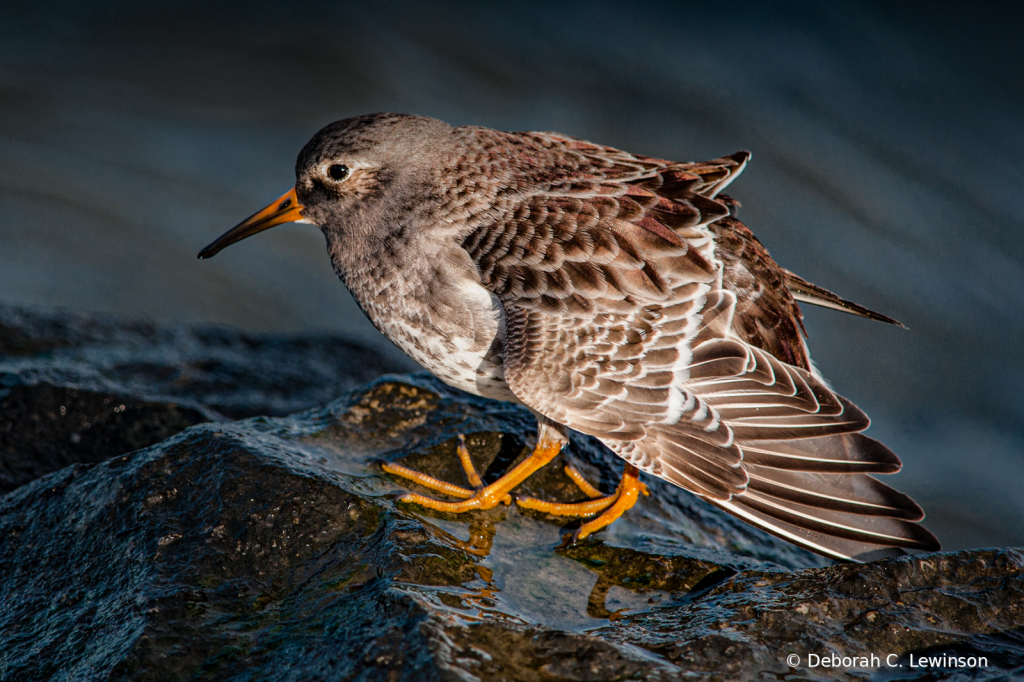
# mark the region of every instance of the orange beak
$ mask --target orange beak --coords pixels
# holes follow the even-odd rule
[[[240,223],[219,237],[199,252],[198,258],[203,259],[212,257],[227,246],[275,226],[285,223],[306,220],[300,213],[304,207],[298,200],[294,188],[266,207]]]

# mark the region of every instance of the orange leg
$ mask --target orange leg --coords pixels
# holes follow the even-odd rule
[[[565,464],[564,471],[589,498],[594,499],[604,497],[604,494],[598,489],[587,481],[579,471],[571,464]]]
[[[520,497],[516,499],[516,504],[520,507],[559,516],[569,516],[578,517],[591,516],[600,512],[612,504],[618,496],[618,492],[606,496],[599,490],[588,482],[570,463],[563,468],[565,472],[591,500],[575,503],[565,503],[551,502],[529,497]]]
[[[413,480],[433,490],[464,499],[460,502],[447,502],[414,493],[405,494],[399,498],[400,502],[412,503],[442,512],[461,513],[466,511],[490,509],[501,503],[511,504],[510,491],[539,469],[548,463],[560,452],[566,441],[557,430],[541,425],[537,446],[531,455],[491,485],[482,486],[482,481],[473,466],[463,440],[460,436],[459,456],[468,479],[475,490],[465,489],[396,464],[384,464],[382,468],[389,473]]]
[[[584,524],[569,537],[568,544],[584,539],[591,534],[612,524],[624,513],[636,504],[639,494],[649,495],[646,485],[639,480],[639,471],[635,466],[627,464],[616,493],[616,498],[613,504],[597,518]]]
[[[567,545],[582,539],[614,522],[626,511],[636,504],[639,494],[649,495],[646,485],[639,480],[639,469],[627,463],[621,480],[614,494],[604,496],[578,473],[572,466],[566,466],[566,472],[591,500],[577,503],[554,503],[531,498],[520,498],[515,501],[519,506],[559,516],[574,516],[578,517],[591,516],[603,511],[599,517],[583,525],[574,533],[567,536],[563,544]]]
[[[483,487],[483,481],[472,462],[465,439],[464,435],[460,434],[458,437],[457,452],[468,481],[475,491]]]

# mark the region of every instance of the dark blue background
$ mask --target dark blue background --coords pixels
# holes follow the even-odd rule
[[[743,204],[741,215],[781,264],[826,287],[906,322],[906,331],[827,311],[806,310],[812,353],[825,376],[875,418],[871,432],[904,458],[905,471],[890,481],[913,495],[929,512],[927,523],[950,548],[1024,543],[1024,191],[1024,83],[1019,32],[1023,17],[975,2],[947,8],[931,3],[809,3],[805,5],[538,3],[503,8],[450,3],[322,3],[289,10],[284,3],[25,3],[8,1],[0,7],[0,301],[147,315],[158,320],[229,324],[252,329],[330,329],[364,339],[376,337],[332,273],[318,231],[308,226],[283,227],[234,247],[208,263],[194,259],[199,247],[291,186],[295,155],[312,133],[331,120],[373,111],[399,111],[500,128],[556,130],[634,151],[679,160],[701,160],[749,148],[754,160],[730,190]]]

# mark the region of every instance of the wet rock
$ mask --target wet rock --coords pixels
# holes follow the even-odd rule
[[[187,427],[202,422],[261,415],[282,415],[328,402],[348,390],[383,373],[411,369],[412,363],[341,339],[325,336],[252,335],[219,328],[172,327],[108,316],[44,311],[0,305],[0,493],[9,491],[37,477],[75,463],[97,462],[160,442]]]
[[[249,678],[276,680],[598,680],[755,679],[952,679],[958,670],[910,668],[911,661],[940,652],[988,657],[988,667],[967,670],[971,677],[996,679],[1024,672],[1020,631],[1024,554],[1008,549],[909,557],[870,565],[834,565],[761,533],[668,485],[652,480],[650,493],[616,525],[576,547],[556,551],[565,521],[511,506],[454,517],[396,503],[405,487],[380,472],[378,460],[398,461],[464,484],[455,456],[457,436],[464,433],[475,465],[492,476],[524,455],[535,427],[529,414],[518,407],[473,398],[420,375],[384,378],[332,403],[294,416],[196,425],[157,445],[95,465],[75,465],[34,481],[0,499],[0,679],[99,678],[149,680]],[[550,500],[581,497],[559,468],[568,458],[604,489],[612,488],[620,465],[593,441],[582,437],[526,486],[526,493]],[[882,665],[867,669],[811,667],[808,656],[880,655]]]
[[[40,383],[36,385],[11,387],[0,402],[0,493],[7,492],[35,478],[75,463],[94,463],[159,442],[190,426],[208,420],[200,411],[166,402],[143,401],[133,397]]]
[[[448,459],[454,446],[452,435],[472,425],[489,429],[469,439],[481,461],[500,452],[499,429],[523,427],[529,415],[513,407],[469,400],[425,378],[405,382],[383,381],[343,402],[295,417],[196,426],[154,447],[91,466],[76,465],[35,481],[0,499],[1,636],[5,642],[2,673],[6,679],[42,679],[56,674],[143,679],[228,678],[257,668],[273,679],[401,679],[452,679],[474,669],[489,679],[599,679],[659,675],[668,670],[636,649],[544,624],[595,625],[605,621],[585,614],[595,567],[616,558],[598,550],[580,562],[550,551],[560,527],[504,508],[476,514],[468,524],[492,528],[483,547],[461,538],[468,534],[465,521],[425,520],[393,502],[399,488],[372,464],[378,458]],[[666,599],[714,568],[699,560],[682,562],[692,573],[656,583]],[[532,570],[522,575],[513,569],[526,558]],[[646,599],[657,590],[643,588],[635,594]]]
[[[1024,552],[1014,549],[995,549],[910,557],[863,565],[842,565],[793,573],[747,571],[719,585],[684,607],[674,607],[628,616],[592,634],[618,642],[634,644],[693,672],[723,679],[746,678],[753,673],[783,675],[794,673],[817,679],[858,679],[876,671],[886,679],[914,679],[927,672],[925,679],[945,679],[950,671],[922,669],[921,660],[939,656],[982,659],[986,662],[967,666],[970,679],[1003,676],[1010,670],[1024,673],[1024,636],[1019,630],[1024,612]],[[829,660],[845,657],[854,660],[830,666]]]

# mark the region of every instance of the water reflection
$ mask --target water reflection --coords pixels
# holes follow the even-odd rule
[[[486,513],[471,513],[473,521],[463,523],[433,518],[428,520],[449,532],[453,545],[483,559],[476,567],[478,580],[463,584],[461,591],[451,587],[439,588],[434,597],[447,606],[458,610],[461,618],[474,621],[492,617],[511,617],[553,628],[581,631],[601,627],[628,614],[643,612],[686,597],[696,587],[699,591],[734,573],[713,563],[685,557],[654,555],[593,540],[556,552],[550,540],[557,535],[559,522],[553,518],[544,520],[522,516],[513,508],[494,520]],[[469,541],[461,540],[468,533]]]

